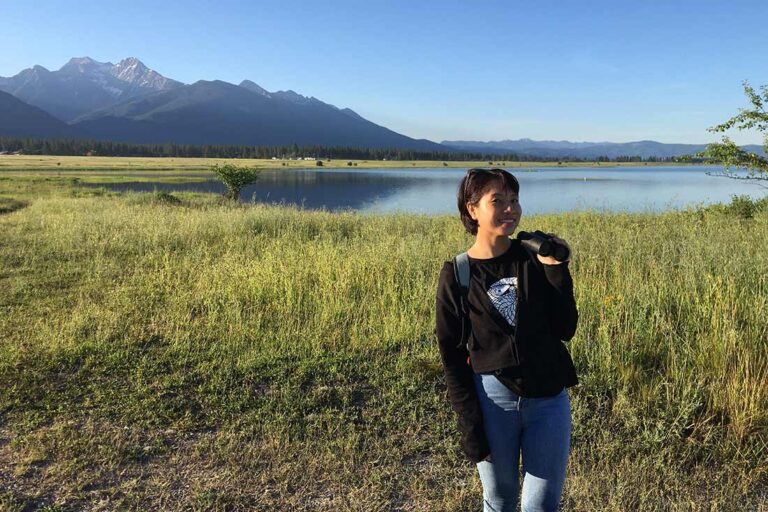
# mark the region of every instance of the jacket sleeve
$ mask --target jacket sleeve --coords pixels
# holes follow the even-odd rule
[[[569,262],[554,265],[540,264],[543,268],[544,274],[552,289],[552,315],[553,331],[558,338],[564,341],[568,341],[572,339],[577,328],[578,316],[573,289],[573,282],[568,267]]]
[[[436,300],[436,335],[444,371],[448,396],[452,408],[458,416],[458,426],[461,433],[461,447],[469,459],[476,463],[482,461],[490,452],[484,430],[481,410],[474,384],[473,369],[467,364],[468,352],[464,346],[459,348],[461,333],[461,321],[459,301],[460,292],[454,277],[452,263],[446,261],[440,275]]]

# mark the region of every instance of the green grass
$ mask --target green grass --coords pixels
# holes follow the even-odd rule
[[[275,206],[231,205],[211,194],[124,194],[74,187],[67,179],[0,179],[0,288],[0,510],[383,510],[479,511],[481,488],[474,468],[459,452],[454,418],[448,404],[433,332],[436,281],[440,265],[471,243],[455,216],[330,214]],[[580,324],[570,345],[582,382],[571,391],[574,423],[573,445],[564,500],[564,510],[765,510],[768,477],[768,208],[727,206],[661,214],[577,214],[524,217],[521,228],[555,232],[570,242]]]

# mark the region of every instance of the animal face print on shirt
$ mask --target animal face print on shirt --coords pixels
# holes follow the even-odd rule
[[[511,326],[516,326],[516,309],[518,281],[517,277],[503,278],[491,285],[487,291],[487,294],[490,300],[499,313],[504,317]]]

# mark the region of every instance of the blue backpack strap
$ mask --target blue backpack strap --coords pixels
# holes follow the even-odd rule
[[[456,256],[453,261],[455,281],[459,284],[460,292],[461,322],[461,337],[457,348],[466,347],[468,333],[466,326],[469,321],[469,313],[468,302],[470,275],[470,267],[468,258],[468,254],[465,252]]]

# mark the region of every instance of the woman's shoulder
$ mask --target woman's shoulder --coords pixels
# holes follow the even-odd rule
[[[439,282],[445,282],[443,281],[449,282],[454,281],[454,263],[453,259],[444,261],[439,275]]]
[[[444,262],[439,275],[437,287],[437,300],[453,304],[458,300],[457,297],[459,293],[457,281],[456,283],[452,259]]]

